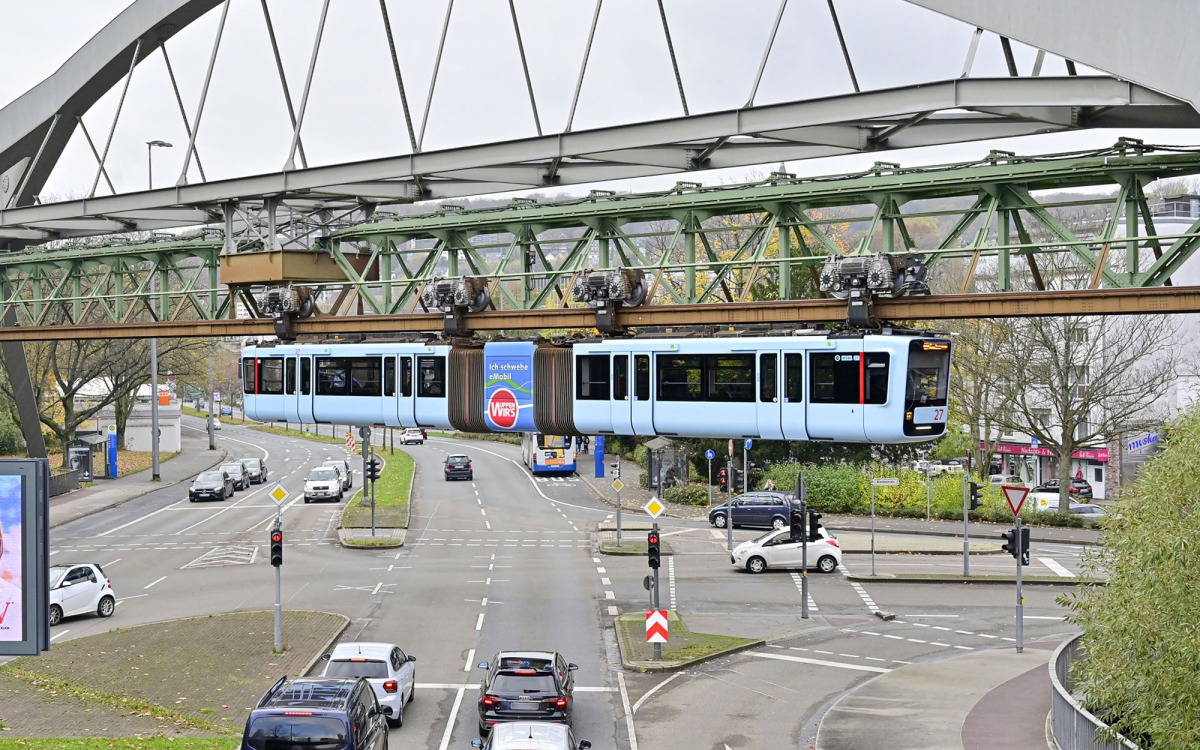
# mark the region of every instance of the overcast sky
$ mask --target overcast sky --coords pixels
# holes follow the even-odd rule
[[[376,0],[333,1],[302,135],[311,166],[411,152]],[[499,0],[456,0],[424,138],[425,151],[537,135],[506,2]],[[233,0],[198,139],[199,151],[209,179],[278,171],[286,160],[291,134],[258,0]],[[605,0],[572,129],[576,130],[682,115],[655,0]],[[691,113],[745,106],[779,5],[776,0],[666,0],[665,5]],[[955,78],[961,73],[973,29],[898,0],[839,0],[837,7],[860,85],[866,90]],[[126,0],[7,0],[0,5],[0,31],[10,63],[0,81],[0,104],[6,104],[45,78],[130,3]],[[564,130],[595,5],[591,1],[515,0],[543,133]],[[173,184],[180,173],[187,137],[158,52],[136,69],[112,142],[109,164],[118,192],[146,187],[146,140],[163,139],[176,147],[154,151],[156,185]],[[794,101],[849,92],[851,86],[824,0],[790,0],[754,102]],[[1193,131],[1070,134],[787,164],[789,170],[806,175],[858,170],[882,158],[907,165],[980,158],[990,147],[1040,154],[1110,145],[1118,135],[1133,135],[1155,143],[1193,144],[1200,140]],[[421,130],[447,0],[387,1],[415,128]],[[322,0],[269,0],[294,101],[299,102]],[[190,118],[195,111],[219,17],[219,7],[174,37],[167,46]],[[44,193],[75,197],[86,193],[95,174],[95,161],[77,132]],[[84,120],[98,148],[108,138],[120,85],[93,107]],[[972,74],[1003,75],[1005,70],[997,38],[985,34]],[[1036,51],[1017,44],[1018,66],[1028,72]],[[697,178],[709,184],[736,179],[738,175],[702,174]],[[1063,63],[1054,57],[1046,63],[1045,74],[1063,73]]]

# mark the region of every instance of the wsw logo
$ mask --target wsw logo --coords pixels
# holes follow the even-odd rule
[[[506,388],[499,388],[493,392],[488,402],[487,409],[489,418],[499,429],[511,429],[516,426],[518,415],[518,404],[514,393]]]

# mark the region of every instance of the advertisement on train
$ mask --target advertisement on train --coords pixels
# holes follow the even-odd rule
[[[484,389],[485,409],[485,422],[491,430],[499,432],[525,432],[536,431],[533,415],[534,347],[533,342],[493,342],[486,347],[484,359],[485,377]]]

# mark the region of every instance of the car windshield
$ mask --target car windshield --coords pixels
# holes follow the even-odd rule
[[[53,588],[57,587],[68,572],[73,566],[65,565],[55,565],[50,567],[49,572],[49,588]]]
[[[254,718],[246,734],[246,745],[254,750],[280,750],[298,747],[316,750],[336,750],[347,746],[348,734],[345,724],[338,719],[315,716],[264,715]]]
[[[344,464],[336,461],[331,460],[323,462],[323,466],[325,466],[333,469],[336,471],[340,471],[344,468]]]
[[[243,466],[239,463],[230,463],[228,464],[222,464],[220,468],[222,470],[232,474],[238,474],[243,470]]]
[[[328,664],[324,673],[324,677],[355,678],[359,677],[370,678],[385,678],[389,676],[387,663],[380,660],[331,660]]]
[[[541,673],[533,675],[521,675],[501,673],[495,677],[488,692],[493,694],[506,695],[522,695],[556,693],[556,688],[553,676],[547,673]]]
[[[779,534],[780,530],[773,529],[756,538],[752,540],[754,544],[755,543],[762,543]]]
[[[215,483],[223,483],[225,476],[222,472],[212,471],[207,472],[203,472],[197,476],[196,481],[206,483],[212,482]]]
[[[314,469],[310,474],[308,478],[311,481],[329,481],[337,479],[337,473],[334,469],[328,468],[321,469]]]

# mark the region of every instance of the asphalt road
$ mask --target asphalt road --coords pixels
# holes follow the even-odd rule
[[[216,612],[270,609],[274,601],[275,572],[267,560],[267,530],[277,510],[265,492],[278,481],[293,495],[283,507],[285,546],[282,588],[283,607],[338,612],[352,619],[344,638],[395,642],[417,657],[418,693],[391,741],[421,748],[465,747],[477,735],[478,663],[502,649],[557,649],[578,666],[574,732],[598,748],[678,747],[717,748],[801,747],[812,740],[821,713],[843,692],[907,662],[940,659],[1013,641],[1015,592],[1013,586],[910,584],[849,580],[870,572],[870,555],[847,553],[842,570],[809,576],[811,618],[800,617],[800,576],[784,570],[754,575],[730,567],[724,535],[701,522],[663,521],[663,536],[676,554],[664,557],[662,604],[680,612],[693,630],[768,639],[769,645],[672,674],[623,673],[611,626],[613,614],[646,609],[644,558],[598,555],[596,528],[613,515],[579,479],[535,480],[519,463],[519,448],[499,443],[466,443],[436,438],[406,449],[417,461],[416,503],[403,549],[350,551],[335,544],[339,504],[303,504],[301,488],[308,469],[342,449],[227,425],[218,438],[233,456],[265,456],[272,478],[222,503],[189,504],[185,486],[165,488],[119,507],[52,529],[52,562],[99,561],[110,574],[120,603],[115,617],[71,617],[51,632],[57,641],[113,628]],[[1025,588],[1025,640],[1071,632],[1055,599],[1068,588]],[[961,566],[961,557],[941,555],[876,555],[880,571]],[[443,482],[440,463],[447,452],[467,452],[474,461],[475,481]],[[1079,569],[1078,547],[1049,544],[1037,554],[1070,572]],[[972,570],[1013,565],[1009,556],[972,555]],[[876,608],[897,614],[890,623],[871,615]],[[738,529],[734,539],[746,540],[762,532]]]

